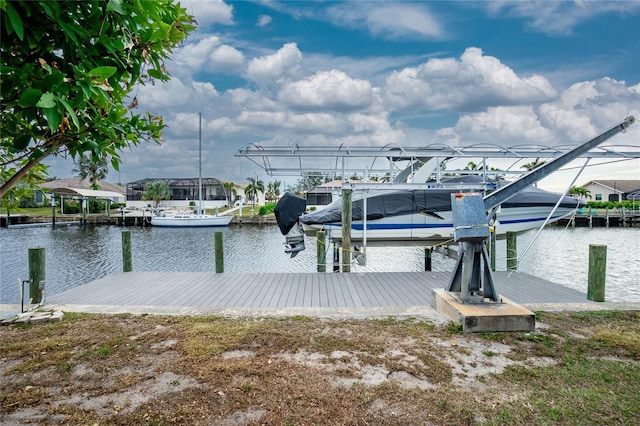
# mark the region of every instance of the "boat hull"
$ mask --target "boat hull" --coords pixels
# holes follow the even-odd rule
[[[446,241],[454,238],[454,230],[451,210],[437,212],[439,218],[421,214],[412,214],[388,217],[374,220],[367,220],[365,233],[363,221],[359,220],[351,222],[351,241],[362,241],[366,238],[367,242],[386,241],[406,242],[411,241]],[[502,237],[508,232],[522,232],[538,228],[544,224],[552,208],[547,206],[522,207],[504,208],[496,215],[495,232],[498,238]],[[342,233],[341,222],[322,224],[303,224],[303,230],[306,236],[313,236],[317,231],[323,230],[331,233],[331,239],[340,240]],[[576,208],[559,207],[549,219],[548,224],[554,222],[573,213]]]
[[[175,216],[152,216],[151,223],[153,226],[166,227],[206,227],[227,226],[231,221],[233,217],[231,216],[196,215],[177,215]]]

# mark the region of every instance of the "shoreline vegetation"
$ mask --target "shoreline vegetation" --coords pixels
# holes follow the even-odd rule
[[[603,311],[595,312],[537,312],[537,332],[461,334],[459,326],[449,323],[435,323],[415,318],[387,318],[360,320],[317,319],[301,316],[282,318],[224,318],[220,317],[105,315],[69,313],[58,323],[13,325],[0,328],[0,423],[17,424],[27,422],[83,424],[160,425],[168,424],[203,425],[298,425],[319,424],[378,425],[559,424],[636,424],[640,410],[640,311]]]

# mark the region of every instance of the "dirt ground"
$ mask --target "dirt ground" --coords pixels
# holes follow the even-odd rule
[[[536,333],[461,334],[458,325],[429,323],[415,319],[327,320],[303,317],[251,319],[200,317],[66,314],[60,323],[0,327],[0,425],[40,424],[105,425],[414,425],[519,424],[637,424],[640,407],[640,312],[539,313]]]

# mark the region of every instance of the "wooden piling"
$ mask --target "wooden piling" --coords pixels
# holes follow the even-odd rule
[[[223,234],[221,231],[217,231],[214,238],[215,240],[215,264],[216,273],[224,273],[224,263],[223,240]]]
[[[29,287],[30,293],[30,303],[33,304],[42,302],[42,291],[40,283],[45,280],[45,248],[43,247],[28,248],[29,277],[30,283]]]
[[[351,233],[352,211],[352,189],[343,189],[342,192],[342,272],[350,273],[351,251]]]
[[[495,253],[496,249],[496,236],[495,227],[491,227],[490,230],[490,266],[491,270],[495,272],[496,270],[496,257]]]
[[[424,250],[425,258],[425,271],[432,271],[432,248],[427,246]]]
[[[125,229],[122,233],[122,248],[123,268],[123,272],[130,272],[133,270],[132,265],[132,254],[131,235],[131,231]]]
[[[607,245],[589,245],[588,287],[587,297],[589,301],[604,302],[605,300],[606,263],[606,257]]]
[[[323,231],[319,231],[316,233],[317,247],[317,272],[326,272],[326,233]]]
[[[333,272],[339,272],[340,270],[340,249],[337,243],[334,242],[333,253]]]
[[[514,232],[507,232],[506,236],[507,252],[506,250],[507,266],[507,270],[517,270],[517,234]]]

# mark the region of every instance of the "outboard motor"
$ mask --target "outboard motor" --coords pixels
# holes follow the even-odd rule
[[[290,253],[292,259],[301,251],[305,249],[304,242],[304,235],[298,218],[305,212],[306,206],[306,199],[297,196],[290,193],[285,193],[275,206],[274,211],[277,222],[281,232],[285,237],[285,244],[286,246],[285,253]]]

